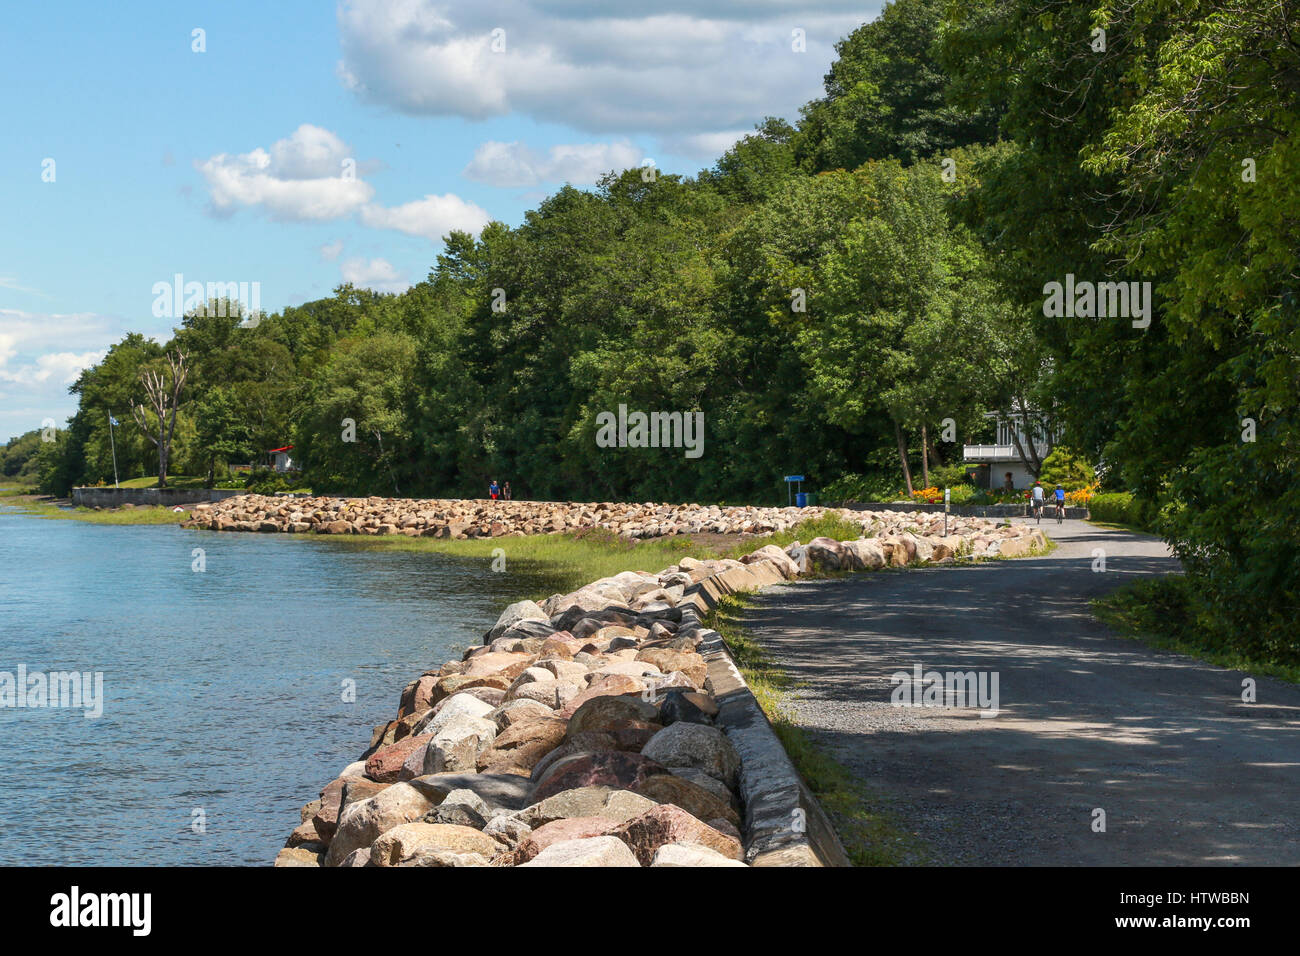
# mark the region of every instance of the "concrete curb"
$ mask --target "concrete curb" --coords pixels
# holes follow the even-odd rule
[[[703,640],[697,649],[707,663],[707,686],[719,705],[718,726],[723,728],[742,760],[739,786],[745,809],[745,861],[753,866],[852,866],[824,809],[799,774],[781,742],[717,632],[703,627],[698,613],[715,608],[721,596],[740,591],[752,591],[785,580],[770,562],[762,562],[742,569],[737,568],[712,576],[688,589],[681,604],[683,629],[694,624],[703,630]]]

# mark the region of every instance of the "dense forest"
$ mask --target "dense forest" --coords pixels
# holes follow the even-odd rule
[[[986,412],[1034,408],[1101,471],[1106,486],[1135,493],[1148,523],[1171,541],[1196,585],[1194,616],[1238,646],[1291,655],[1300,593],[1300,496],[1296,488],[1300,384],[1300,182],[1300,21],[1294,0],[1135,0],[1119,5],[1048,0],[899,0],[839,43],[822,95],[789,120],[770,117],[695,178],[633,170],[608,175],[594,191],[563,187],[513,227],[493,222],[478,236],[450,234],[425,280],[398,296],[341,286],[332,297],[248,321],[197,309],[164,345],[130,334],[73,385],[80,409],[52,443],[22,436],[0,457],[0,471],[37,476],[47,492],[113,479],[108,415],[117,415],[117,460],[122,476],[158,473],[157,449],[128,413],[144,396],[140,373],[179,348],[190,366],[175,426],[172,472],[219,477],[228,463],[264,460],[265,450],[290,443],[316,491],[480,497],[489,478],[510,479],[517,497],[783,503],[782,475],[898,490],[910,471],[960,463],[961,443],[988,440]],[[659,448],[608,449],[596,445],[596,415],[619,408],[705,414],[704,455]],[[1047,285],[1150,282],[1154,302],[1147,323],[1044,308]],[[345,418],[355,423],[355,441],[342,441]]]

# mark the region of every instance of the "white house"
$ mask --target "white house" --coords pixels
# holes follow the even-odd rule
[[[1018,438],[1027,455],[1032,446],[1040,461],[1046,457],[1060,438],[1056,433],[1043,431],[1040,424],[1031,419],[1030,427],[1026,428],[1022,415],[1015,413],[1008,419],[1003,419],[996,413],[989,413],[984,417],[997,420],[997,439],[994,445],[964,445],[963,460],[969,465],[977,465],[976,469],[966,469],[975,472],[975,483],[982,488],[1003,489],[1009,473],[1014,488],[1021,489],[1031,486],[1035,478],[1028,464],[1021,456],[1016,444]]]
[[[298,469],[289,454],[293,449],[294,446],[290,445],[268,451],[271,466],[274,471],[278,473],[285,473]]]

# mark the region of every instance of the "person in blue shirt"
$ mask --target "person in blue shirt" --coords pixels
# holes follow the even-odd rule
[[[1055,488],[1054,493],[1055,501],[1058,512],[1062,513],[1065,505],[1065,491],[1063,487],[1058,484]]]
[[[496,500],[499,498],[500,492],[498,484],[496,480],[492,478],[488,489],[490,500]]]

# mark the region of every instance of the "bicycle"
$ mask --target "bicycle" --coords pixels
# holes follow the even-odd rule
[[[1063,500],[1057,500],[1055,509],[1058,525],[1063,523],[1065,506]]]
[[[1031,507],[1037,524],[1041,524],[1041,521],[1043,506],[1041,499],[1032,500]]]

